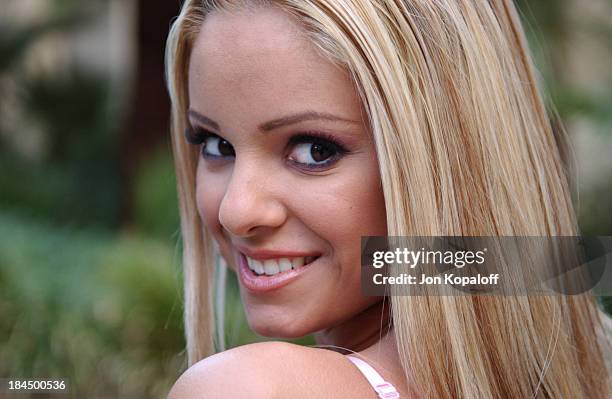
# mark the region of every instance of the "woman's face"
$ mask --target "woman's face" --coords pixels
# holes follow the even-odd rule
[[[189,66],[189,142],[201,145],[196,184],[198,210],[203,221],[214,236],[229,267],[238,273],[241,296],[251,329],[265,336],[295,337],[337,326],[349,320],[381,299],[362,296],[360,284],[360,236],[386,234],[384,202],[375,152],[357,93],[347,73],[321,56],[289,17],[275,7],[246,11],[214,12],[207,17],[195,42]]]

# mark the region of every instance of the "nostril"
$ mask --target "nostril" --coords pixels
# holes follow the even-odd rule
[[[218,219],[220,224],[228,231],[235,236],[246,237],[254,236],[260,232],[264,232],[268,229],[274,229],[279,227],[286,221],[288,214],[286,206],[262,186],[254,187],[246,187],[245,184],[236,182],[239,180],[233,180],[222,198],[218,208]]]

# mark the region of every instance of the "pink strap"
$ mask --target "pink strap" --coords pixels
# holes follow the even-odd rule
[[[401,397],[393,385],[385,381],[381,375],[372,367],[367,363],[361,359],[353,356],[347,355],[346,357],[357,366],[377,393],[380,399],[397,399]]]

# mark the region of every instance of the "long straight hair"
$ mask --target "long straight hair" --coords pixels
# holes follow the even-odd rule
[[[216,266],[212,239],[198,216],[195,197],[195,176],[198,153],[183,140],[188,103],[187,74],[191,49],[206,15],[212,11],[269,6],[281,7],[302,28],[319,52],[350,72],[366,111],[376,148],[385,201],[389,236],[429,235],[552,236],[578,234],[562,155],[536,83],[534,69],[516,9],[511,0],[187,0],[171,29],[166,49],[166,76],[172,104],[172,138],[177,178],[184,252],[185,318],[189,365],[215,352],[213,297]],[[606,367],[600,313],[591,296],[508,297],[390,296],[398,354],[408,382],[424,397],[447,398],[607,398],[609,394],[609,371]]]

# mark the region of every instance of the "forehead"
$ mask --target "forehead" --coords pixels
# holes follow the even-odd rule
[[[295,21],[278,8],[267,7],[229,12],[216,11],[208,15],[194,43],[189,66],[189,87],[190,107],[214,119],[216,115],[225,116],[228,111],[247,117],[269,118],[280,117],[287,113],[301,112],[305,109],[328,112],[334,110],[348,118],[359,114],[359,102],[348,72],[322,56],[301,30]]]

